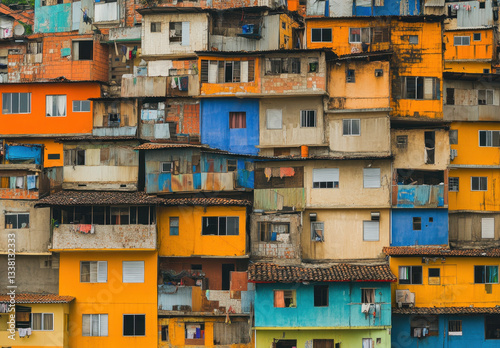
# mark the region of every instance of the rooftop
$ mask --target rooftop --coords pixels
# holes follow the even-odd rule
[[[383,251],[386,255],[393,256],[446,256],[469,257],[500,257],[500,248],[480,249],[454,249],[438,247],[424,247],[404,246],[399,247],[384,247]]]
[[[60,206],[58,205],[69,206],[96,205],[109,205],[113,204],[136,205],[151,205],[160,203],[163,200],[155,196],[149,195],[144,192],[116,192],[94,191],[61,191],[39,200],[35,207],[54,206]]]
[[[428,315],[432,314],[436,315],[449,314],[500,314],[500,307],[495,307],[425,307],[403,308],[393,308],[392,311],[393,314],[416,315]]]
[[[240,199],[236,199],[220,197],[202,197],[198,198],[194,197],[192,198],[165,198],[161,204],[161,205],[172,206],[179,206],[188,205],[197,206],[251,206],[252,202],[248,200]]]
[[[36,294],[20,293],[16,293],[15,300],[16,304],[48,304],[69,303],[75,299],[74,297],[70,296],[62,296],[54,294]],[[9,303],[11,299],[10,295],[4,294],[0,294],[0,303]]]

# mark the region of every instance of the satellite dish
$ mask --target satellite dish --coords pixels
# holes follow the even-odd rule
[[[14,26],[14,35],[19,36],[23,35],[25,33],[25,29],[23,25],[19,24],[18,24]]]

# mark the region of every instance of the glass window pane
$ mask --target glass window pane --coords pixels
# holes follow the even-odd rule
[[[42,313],[32,313],[32,329],[35,330],[42,330]]]
[[[29,111],[29,94],[27,93],[20,93],[20,112],[23,113],[28,113]]]
[[[145,334],[145,315],[135,315],[135,335],[138,336],[144,336]]]
[[[239,218],[237,217],[227,217],[227,235],[238,235],[239,233]]]
[[[133,336],[134,334],[134,315],[124,315],[123,320],[123,335],[126,336]]]
[[[19,113],[19,93],[12,93],[12,113]]]
[[[45,313],[43,317],[43,329],[45,330],[49,330],[49,331],[53,330],[53,314],[51,313]]]
[[[353,119],[352,122],[352,134],[355,135],[359,135],[360,133],[360,120],[356,119]]]
[[[86,100],[87,101],[81,101],[81,107],[80,107],[82,112],[89,112],[90,110],[90,101]]]
[[[73,101],[73,110],[74,112],[78,112],[81,111],[80,108],[80,101]]]

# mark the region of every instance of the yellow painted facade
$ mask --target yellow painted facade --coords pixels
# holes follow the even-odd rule
[[[248,317],[238,317],[240,318],[230,317],[231,323],[226,324],[226,316],[221,317],[187,317],[165,318],[159,318],[158,323],[158,332],[159,330],[158,345],[159,348],[184,347],[194,347],[192,343],[186,342],[186,323],[203,323],[205,328],[204,333],[204,344],[197,344],[196,347],[216,347],[220,345],[214,345],[214,324],[219,323],[223,323],[228,326],[248,321]],[[247,348],[254,347],[253,339],[253,335],[250,335],[250,343],[244,343],[224,345],[224,348]],[[166,326],[168,327],[168,331],[167,340],[162,340],[161,329]]]
[[[69,313],[69,304],[21,304],[24,306],[31,307],[31,313],[53,313],[53,330],[49,331],[32,331],[32,334],[28,337],[19,338],[19,333],[16,329],[14,340],[8,338],[9,333],[7,330],[8,327],[9,313],[2,313],[0,316],[0,332],[2,333],[0,336],[0,346],[5,347],[17,348],[20,347],[28,347],[35,348],[40,347],[49,348],[69,348],[69,334],[67,320]]]
[[[285,14],[280,14],[280,21],[281,22],[280,29],[280,49],[293,49],[293,29],[299,28],[298,23],[289,16]]]
[[[483,73],[485,68],[491,73],[491,63],[494,59],[496,36],[493,28],[481,30],[461,30],[445,31],[443,41],[446,47],[444,54],[446,72],[477,73]]]
[[[458,133],[458,144],[451,144],[449,148],[457,150],[457,156],[451,161],[451,165],[500,165],[500,147],[492,146],[480,146],[479,137],[479,131],[492,131],[496,130],[500,131],[500,123],[492,122],[453,122],[450,127],[450,130],[456,130]]]
[[[246,207],[236,206],[214,206],[210,207],[194,206],[183,206],[179,207],[164,207],[158,209],[159,247],[159,256],[175,256],[180,257],[203,256],[233,256],[237,257],[246,255]],[[239,217],[239,230],[238,235],[202,235],[202,217]],[[170,217],[179,217],[178,235],[170,235]]]
[[[59,294],[73,296],[77,299],[70,306],[70,347],[74,348],[85,347],[104,347],[108,348],[117,347],[152,347],[156,345],[157,307],[157,251],[127,251],[107,252],[103,251],[94,252],[69,252],[60,254],[59,285]],[[107,261],[107,281],[103,283],[82,283],[80,277],[80,265],[81,261]],[[82,336],[82,322],[83,314],[108,314],[108,337]],[[123,336],[123,318],[124,314],[136,314],[145,315],[145,336]],[[144,261],[144,283],[123,283],[123,261]]]
[[[449,178],[458,178],[459,182],[459,191],[450,191],[448,195],[449,200],[449,210],[494,211],[498,211],[500,208],[500,191],[498,188],[500,181],[500,171],[497,169],[459,169],[449,169]],[[473,191],[471,185],[471,177],[487,177],[487,191]]]
[[[493,307],[497,305],[500,297],[500,284],[475,284],[474,277],[474,266],[487,266],[492,265],[497,267],[500,263],[500,259],[496,258],[476,257],[445,257],[443,262],[441,257],[432,258],[426,263],[422,263],[422,257],[390,257],[390,266],[393,273],[399,278],[399,266],[422,266],[422,284],[399,284],[399,281],[392,284],[392,306],[396,305],[395,290],[408,290],[415,293],[415,307],[468,307],[473,304],[476,307]],[[439,280],[434,278],[429,281],[429,268],[440,268],[440,274]],[[433,282],[437,284],[428,284]]]

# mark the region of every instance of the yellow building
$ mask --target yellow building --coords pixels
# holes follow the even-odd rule
[[[445,45],[446,49],[444,53],[445,65],[444,71],[448,72],[469,73],[492,73],[492,63],[495,59],[496,45],[497,40],[495,27],[480,27],[472,29],[460,28],[445,30],[443,41]]]
[[[33,294],[17,293],[14,298],[15,300],[15,315],[12,307],[12,313],[8,312],[11,301],[10,295],[0,295],[0,303],[3,309],[0,314],[0,330],[2,334],[0,337],[0,345],[14,348],[21,347],[42,347],[65,348],[70,347],[69,340],[69,310],[70,304],[75,298],[71,296],[61,296],[50,294]]]

